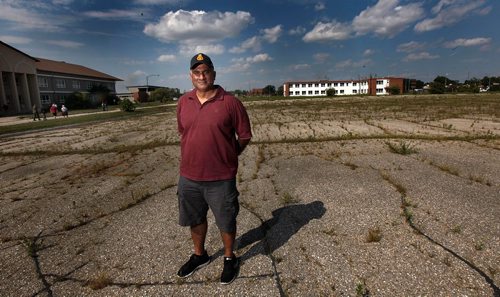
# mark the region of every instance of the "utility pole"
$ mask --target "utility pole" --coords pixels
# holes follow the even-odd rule
[[[146,78],[146,93],[150,94],[149,93],[149,77],[159,77],[159,74],[149,74],[151,75],[147,75]]]

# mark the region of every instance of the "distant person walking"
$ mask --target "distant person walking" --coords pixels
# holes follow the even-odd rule
[[[68,108],[64,105],[62,105],[61,110],[61,115],[64,117],[68,118]]]
[[[36,119],[41,120],[39,112],[36,104],[33,104],[32,108],[33,116],[33,121],[36,121]]]
[[[52,104],[50,108],[50,113],[54,116],[52,117],[57,118],[57,106],[56,104]]]
[[[190,276],[196,270],[210,263],[211,259],[204,247],[208,227],[207,218],[208,208],[212,211],[224,245],[224,266],[220,279],[221,284],[229,284],[237,277],[239,270],[239,260],[233,252],[236,233],[236,218],[239,212],[238,191],[236,187],[236,175],[238,167],[238,156],[245,148],[252,138],[250,123],[245,107],[238,99],[218,85],[214,85],[216,74],[211,58],[201,53],[192,57],[190,65],[190,76],[194,89],[181,97],[178,102],[177,111],[178,132],[181,138],[181,151],[180,174],[178,185],[179,222],[180,226],[189,226],[194,248],[194,252],[186,263],[180,269],[177,275],[182,278]]]

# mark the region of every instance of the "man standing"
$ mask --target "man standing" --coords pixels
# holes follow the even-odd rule
[[[38,110],[38,108],[36,104],[33,104],[32,108],[33,116],[33,121],[36,121],[36,119],[41,120]]]
[[[194,247],[194,252],[186,263],[178,271],[178,277],[185,277],[189,276],[198,269],[209,264],[211,259],[204,247],[208,227],[207,220],[208,208],[213,212],[217,226],[220,231],[224,248],[224,267],[220,279],[222,284],[229,284],[237,277],[239,270],[239,259],[234,255],[233,250],[236,233],[236,218],[239,211],[238,192],[236,186],[236,177],[238,166],[238,156],[245,148],[252,137],[249,118],[245,109],[241,102],[231,94],[226,92],[222,87],[214,84],[216,74],[211,58],[201,52],[191,59],[190,68],[190,76],[194,89],[181,97],[178,102],[177,111],[178,130],[181,137],[181,151],[180,174],[178,186],[179,222],[180,226],[189,226]]]

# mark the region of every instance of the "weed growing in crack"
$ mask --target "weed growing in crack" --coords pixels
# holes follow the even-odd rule
[[[299,200],[293,197],[290,193],[286,192],[281,196],[281,200],[284,205],[287,205],[297,203],[299,202]]]
[[[457,234],[461,234],[462,232],[462,227],[461,225],[458,225],[454,226],[451,230],[453,233]]]
[[[477,242],[479,243],[475,243],[474,248],[475,246],[475,250],[480,251],[484,250],[485,248],[485,244],[482,242]]]
[[[369,291],[366,286],[365,281],[358,283],[356,287],[356,296],[361,297],[368,297],[370,295]]]
[[[391,151],[391,152],[403,155],[407,155],[417,153],[417,151],[413,144],[406,142],[402,141],[397,144],[394,144],[390,142],[386,142],[386,143]]]
[[[112,280],[110,276],[106,273],[105,272],[101,272],[94,278],[88,281],[87,286],[94,290],[99,290],[104,288],[112,284]]]
[[[40,242],[39,244],[35,239],[31,238],[24,238],[22,241],[23,245],[26,249],[27,252],[30,257],[35,257],[38,250],[40,250],[42,246]]]
[[[379,227],[375,227],[377,228],[369,229],[368,234],[366,240],[367,243],[380,242],[380,241],[382,238],[382,233]]]

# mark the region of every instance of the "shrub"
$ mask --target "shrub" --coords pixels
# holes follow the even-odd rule
[[[120,101],[120,108],[122,111],[131,112],[135,111],[136,107],[136,104],[133,102],[127,99]]]

